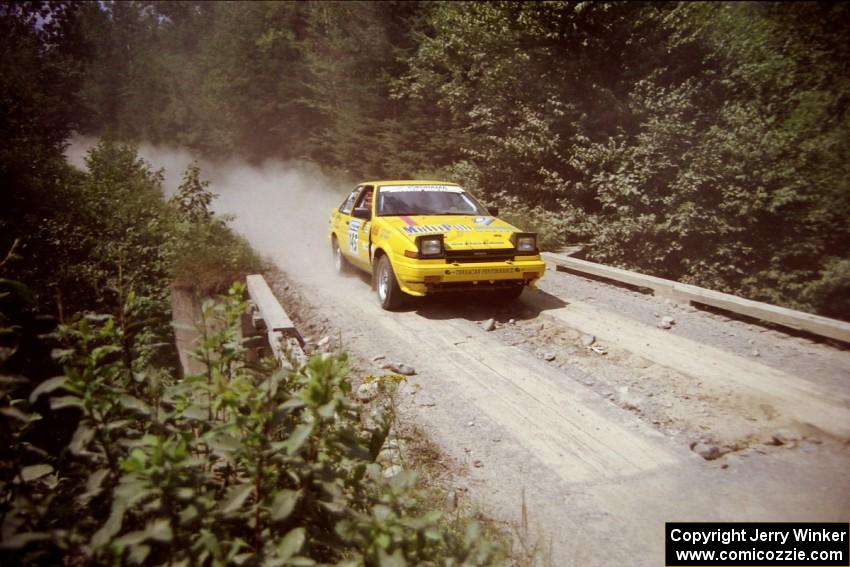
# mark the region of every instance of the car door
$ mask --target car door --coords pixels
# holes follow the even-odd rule
[[[348,227],[348,246],[346,252],[352,263],[366,270],[370,269],[371,260],[370,247],[370,235],[372,216],[374,212],[374,187],[366,184],[362,189],[355,201]]]
[[[350,260],[352,259],[350,231],[351,221],[353,220],[352,213],[354,205],[362,191],[363,187],[358,186],[352,192],[335,213],[332,220],[332,232],[337,235],[340,249],[343,255]]]

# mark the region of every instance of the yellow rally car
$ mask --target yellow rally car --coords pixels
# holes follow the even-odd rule
[[[518,298],[525,285],[534,286],[546,268],[540,257],[535,234],[526,233],[495,217],[457,184],[437,181],[374,181],[361,183],[331,215],[329,234],[337,272],[345,272],[350,265],[370,273],[381,305],[385,310],[398,307],[406,295],[419,296],[443,291],[486,290],[506,300]]]

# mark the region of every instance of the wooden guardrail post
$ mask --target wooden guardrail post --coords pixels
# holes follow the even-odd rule
[[[262,275],[254,274],[246,277],[248,294],[251,300],[250,325],[257,333],[265,333],[269,346],[274,357],[283,366],[291,366],[290,360],[300,364],[306,361],[306,355],[303,350],[303,339],[282,306],[275,297]]]

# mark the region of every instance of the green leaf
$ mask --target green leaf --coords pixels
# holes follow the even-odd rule
[[[25,413],[19,409],[15,407],[4,407],[0,409],[0,414],[1,414],[12,419],[15,419],[27,423],[31,421],[33,416],[29,414]]]
[[[303,399],[293,397],[279,405],[277,408],[277,411],[288,413],[292,410],[301,408],[306,406],[307,404]]]
[[[94,548],[99,548],[105,545],[113,539],[116,534],[120,531],[123,521],[124,516],[126,511],[124,503],[116,500],[113,503],[111,512],[109,517],[103,525],[92,537],[91,544]]]
[[[75,353],[74,349],[60,349],[52,349],[50,353],[50,357],[60,363],[71,357]]]
[[[85,422],[81,422],[74,433],[70,443],[69,444],[69,449],[73,455],[79,455],[83,452],[94,437],[95,431],[89,426]]]
[[[107,468],[101,468],[91,474],[86,483],[86,492],[79,496],[78,499],[83,504],[101,492],[103,482],[111,471]]]
[[[134,545],[130,547],[128,559],[131,565],[143,565],[151,550],[151,547],[147,545]]]
[[[132,474],[128,474],[123,477],[118,485],[113,491],[113,510],[116,506],[120,506],[126,509],[130,508],[152,496],[157,494],[158,489],[148,487],[147,481]]]
[[[167,543],[173,540],[173,533],[169,521],[163,518],[160,518],[148,523],[145,530],[146,539],[151,539],[155,541]]]
[[[317,413],[322,417],[326,419],[330,419],[334,416],[336,409],[338,405],[338,401],[334,399],[318,408]]]
[[[82,399],[76,396],[70,395],[72,396],[62,396],[50,398],[50,406],[52,410],[57,410],[70,407],[82,407],[83,403]]]
[[[306,532],[303,526],[292,530],[284,537],[278,545],[277,551],[279,558],[285,561],[288,560],[301,550],[306,538]]]
[[[120,346],[112,345],[105,345],[103,346],[97,347],[92,350],[89,356],[96,364],[101,362],[105,358],[110,355],[121,350]]]
[[[53,467],[48,464],[39,464],[35,465],[32,465],[25,467],[21,470],[21,476],[24,482],[30,482],[53,472]]]
[[[102,430],[107,431],[120,430],[126,428],[134,421],[127,419],[111,421],[103,425]]]
[[[135,546],[146,540],[146,532],[142,530],[137,530],[128,533],[114,540],[113,545],[121,547],[128,546]]]
[[[282,490],[276,494],[272,502],[270,516],[273,521],[281,521],[286,519],[292,512],[300,496],[299,491],[287,490]]]
[[[239,450],[242,446],[240,440],[228,434],[221,432],[217,432],[210,435],[207,440],[207,443],[211,450],[217,453],[230,453]]]
[[[428,512],[417,518],[405,518],[401,520],[402,524],[412,529],[417,531],[436,526],[441,518],[443,514],[438,510]]]
[[[124,471],[132,473],[140,473],[145,470],[147,462],[147,455],[143,450],[136,448],[131,451],[127,458],[123,462],[122,467]]]
[[[197,421],[205,421],[209,418],[209,413],[208,409],[195,405],[190,405],[181,412],[181,416],[188,420]]]
[[[18,295],[31,304],[34,300],[34,295],[28,286],[18,281],[4,278],[0,278],[0,285],[10,287]]]
[[[314,559],[302,556],[296,556],[286,561],[286,565],[293,567],[311,567],[317,564]]]
[[[133,396],[126,394],[121,394],[118,400],[119,404],[126,409],[137,412],[146,416],[150,415],[152,411],[149,405],[143,401]]]
[[[34,403],[42,394],[49,393],[57,389],[64,387],[68,380],[67,376],[57,376],[40,383],[31,393],[29,399],[29,403]]]
[[[22,532],[3,539],[0,543],[0,549],[20,549],[32,542],[42,541],[50,539],[51,535],[47,533],[35,532]]]
[[[287,439],[287,454],[292,455],[298,452],[304,444],[309,439],[314,427],[314,423],[300,424]]]
[[[134,547],[143,542],[150,540],[166,543],[170,542],[173,538],[173,533],[168,520],[163,518],[159,518],[148,522],[144,530],[138,530],[127,533],[114,541],[114,545]]]
[[[221,505],[221,512],[224,514],[229,514],[241,508],[253,489],[253,485],[248,484],[236,486],[230,489],[225,499]]]

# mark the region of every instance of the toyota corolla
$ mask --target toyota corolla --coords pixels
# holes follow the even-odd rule
[[[516,299],[527,285],[533,287],[546,270],[539,253],[536,234],[522,231],[494,215],[457,184],[438,181],[372,181],[362,183],[331,213],[329,236],[337,272],[343,272],[352,267],[369,272],[381,306],[385,309],[396,309],[407,296],[422,296],[434,293],[467,290],[481,290],[505,300]]]

